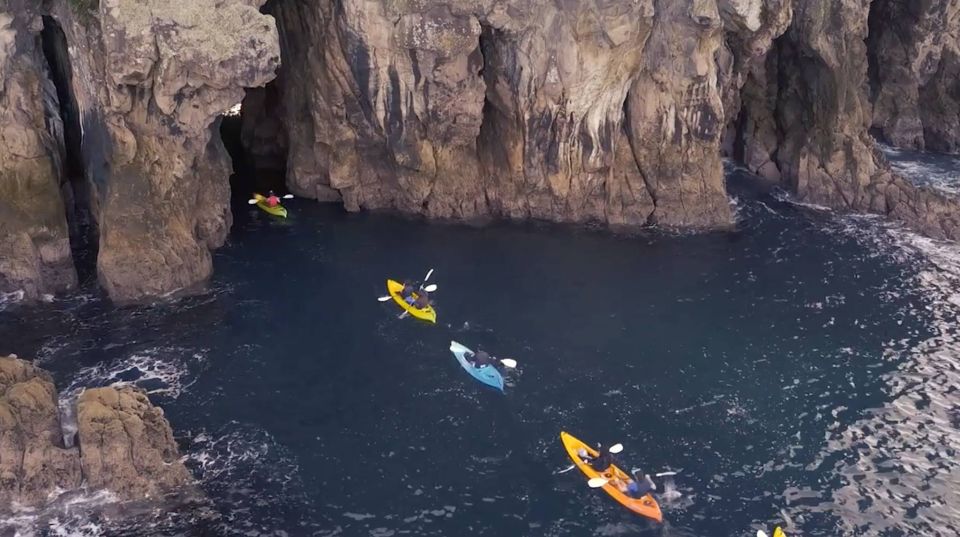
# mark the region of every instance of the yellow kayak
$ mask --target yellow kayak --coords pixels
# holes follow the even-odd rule
[[[287,209],[281,205],[274,206],[272,207],[267,204],[267,197],[257,193],[255,193],[253,198],[257,201],[256,206],[269,214],[283,218],[287,218]]]
[[[403,284],[394,280],[387,279],[387,289],[390,295],[398,305],[412,316],[419,319],[433,323],[436,323],[436,313],[432,306],[428,306],[422,309],[413,306],[405,301],[401,294],[403,288]],[[413,295],[415,299],[418,295],[414,293]]]
[[[657,502],[649,493],[639,498],[634,498],[628,495],[615,485],[619,482],[625,487],[634,480],[631,476],[616,466],[612,465],[601,474],[579,457],[578,451],[583,448],[592,459],[600,455],[594,448],[565,432],[561,432],[560,437],[568,454],[576,466],[590,479],[598,477],[602,477],[610,481],[601,488],[609,495],[619,503],[634,512],[658,522],[662,522],[662,512]]]

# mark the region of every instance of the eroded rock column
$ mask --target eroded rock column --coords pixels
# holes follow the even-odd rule
[[[42,294],[63,291],[76,285],[76,275],[71,256],[68,228],[60,190],[62,135],[62,125],[58,118],[56,92],[46,75],[47,69],[40,47],[41,17],[35,1],[8,0],[0,5],[0,292],[23,291],[26,298],[36,298]]]
[[[65,27],[73,47],[75,87],[84,117],[84,156],[95,193],[100,239],[97,267],[100,282],[114,300],[127,301],[164,295],[206,280],[212,272],[210,250],[223,244],[231,223],[228,180],[232,166],[216,129],[219,116],[243,99],[243,88],[261,86],[273,78],[280,59],[274,19],[257,11],[262,2],[239,0],[200,0],[184,3],[161,0],[101,0],[94,11],[85,13],[62,7],[57,14],[71,23]]]

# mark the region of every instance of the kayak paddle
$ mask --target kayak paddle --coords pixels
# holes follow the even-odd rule
[[[426,275],[424,279],[424,284],[428,280],[434,271],[434,270],[435,269],[431,268]]]
[[[610,453],[615,454],[622,452],[624,448],[622,444],[618,443],[610,447],[608,450]]]
[[[291,194],[287,194],[281,197],[284,199],[293,199],[294,197],[295,196]]]
[[[256,199],[249,199],[248,202],[249,205],[253,205],[257,203],[259,201]]]
[[[378,298],[377,300],[380,302],[384,302],[388,301],[392,299],[392,297],[388,295],[389,296],[383,296]]]
[[[575,463],[574,465],[570,465],[570,466],[564,469],[555,472],[555,474],[560,474],[568,472],[576,468],[576,467]]]
[[[500,359],[500,361],[505,367],[510,368],[516,368],[517,366],[517,362],[512,359],[506,358],[504,359]]]
[[[435,284],[431,284],[424,287],[421,289],[425,291],[428,292],[435,292],[438,288],[439,287]]]
[[[758,530],[756,536],[757,537],[768,537],[768,535],[762,530]]]
[[[609,482],[607,479],[600,477],[591,478],[588,482],[588,486],[591,488],[599,488],[605,486]]]

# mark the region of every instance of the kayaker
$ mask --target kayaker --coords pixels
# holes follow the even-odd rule
[[[608,450],[604,449],[602,445],[598,444],[597,449],[599,453],[598,457],[592,459],[588,462],[593,468],[599,472],[603,472],[616,463],[616,462],[613,456]]]
[[[268,207],[276,207],[280,205],[280,199],[271,189],[267,198],[266,199],[266,203]]]
[[[636,473],[634,473],[635,480],[629,483],[627,487],[627,493],[634,498],[640,498],[651,492],[656,490],[656,486],[649,474],[645,474],[642,479],[638,479]]]
[[[477,349],[479,350],[468,358],[472,363],[474,367],[479,368],[488,365],[495,366],[497,362],[490,354],[485,351]]]
[[[399,293],[402,298],[409,304],[412,304],[415,300],[413,296],[414,291],[414,287],[408,280],[403,281],[403,287]]]
[[[424,309],[430,306],[430,301],[428,292],[422,289],[418,289],[416,292],[417,296],[413,304],[416,308],[420,309]]]

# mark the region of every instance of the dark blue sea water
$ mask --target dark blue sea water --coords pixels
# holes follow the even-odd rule
[[[653,233],[625,236],[576,227],[500,224],[481,228],[420,222],[383,215],[352,215],[297,199],[288,204],[292,218],[280,222],[247,207],[241,208],[228,245],[215,255],[216,275],[204,295],[148,306],[115,309],[92,289],[39,306],[10,305],[0,313],[0,351],[33,357],[53,372],[66,400],[87,386],[133,381],[147,388],[170,420],[189,466],[216,509],[217,517],[142,518],[132,524],[95,517],[81,505],[68,512],[25,515],[5,522],[62,534],[152,534],[384,536],[520,536],[653,535],[715,537],[749,536],[780,523],[793,535],[956,535],[960,528],[960,392],[960,353],[956,338],[960,249],[919,238],[870,218],[843,217],[746,188],[738,171],[730,179],[739,222],[737,231],[688,236]],[[575,472],[557,473],[570,463],[557,437],[563,429],[591,442],[624,443],[623,464],[680,473],[660,498],[666,521],[658,527],[625,510]],[[395,304],[378,302],[387,277],[416,278],[435,268],[437,326],[399,318]],[[462,371],[448,350],[451,339],[518,360],[504,395],[483,387]]]

